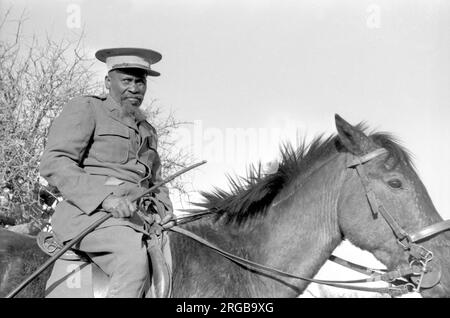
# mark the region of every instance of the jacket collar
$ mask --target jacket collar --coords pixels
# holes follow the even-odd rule
[[[118,116],[120,115],[120,107],[121,107],[118,102],[116,102],[110,94],[107,94],[106,100],[105,101],[105,105],[107,109],[111,112],[117,112]]]

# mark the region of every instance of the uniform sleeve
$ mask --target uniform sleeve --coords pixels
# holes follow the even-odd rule
[[[104,184],[105,180],[101,177],[88,174],[82,167],[82,163],[83,157],[93,135],[95,128],[95,117],[88,98],[84,97],[71,100],[64,107],[61,113],[54,121],[50,129],[45,150],[41,159],[40,168],[40,173],[51,185],[56,186],[63,195],[64,198],[79,208],[87,214],[91,214],[99,207],[102,202],[111,192]]]

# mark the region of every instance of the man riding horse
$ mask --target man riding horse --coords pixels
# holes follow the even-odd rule
[[[139,109],[145,95],[147,86],[147,76],[159,76],[159,73],[151,69],[151,65],[161,60],[161,54],[152,50],[131,48],[100,49],[96,54],[97,59],[106,63],[108,72],[105,78],[105,85],[109,92],[106,97],[85,96],[72,99],[64,107],[61,113],[54,121],[49,132],[48,141],[40,164],[40,173],[50,184],[56,186],[63,195],[64,200],[57,205],[52,220],[52,227],[57,240],[62,243],[69,241],[92,223],[109,213],[114,215],[92,232],[87,235],[76,245],[76,249],[86,253],[110,278],[107,297],[142,297],[149,270],[146,241],[149,237],[150,225],[159,221],[166,222],[173,217],[172,206],[167,187],[162,186],[154,193],[141,200],[137,205],[127,198],[140,192],[161,180],[161,164],[157,149],[157,136],[155,130]],[[165,238],[163,248],[168,248],[169,244]]]

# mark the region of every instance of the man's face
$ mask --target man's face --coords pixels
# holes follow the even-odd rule
[[[145,70],[134,68],[126,68],[124,69],[115,69],[109,72],[105,79],[105,85],[113,99],[120,103],[123,106],[128,106],[139,107],[143,101],[146,90],[146,74]]]

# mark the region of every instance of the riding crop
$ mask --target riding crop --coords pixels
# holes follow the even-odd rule
[[[42,265],[31,275],[16,288],[7,295],[6,298],[11,298],[18,294],[22,289],[26,287],[29,283],[60,257],[68,250],[81,240],[85,236],[96,228],[101,224],[107,220],[112,217],[112,214],[108,214],[99,219],[89,226],[70,241],[60,250]],[[206,161],[204,160],[180,170],[162,181],[154,185],[148,189],[139,194],[129,197],[130,202],[134,202],[146,195],[152,192],[159,187],[169,182],[188,171],[206,163]]]

